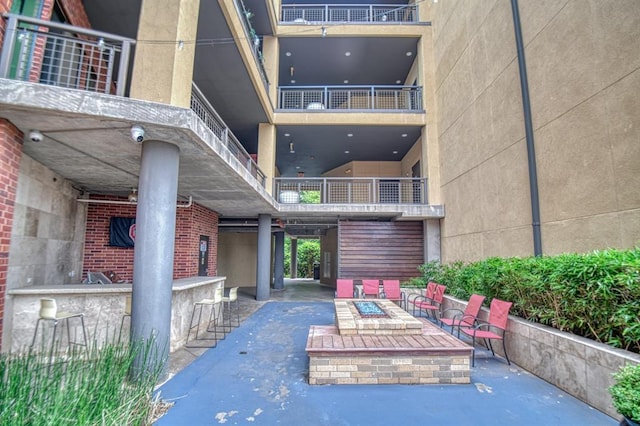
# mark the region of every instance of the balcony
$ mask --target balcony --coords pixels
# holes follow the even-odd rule
[[[377,111],[387,112],[392,111],[400,112],[407,111],[423,111],[422,100],[422,87],[418,86],[348,86],[285,86],[278,88],[278,108],[282,110],[313,110],[317,111],[326,110]]]
[[[252,53],[264,84],[268,90],[269,83],[266,71],[264,67],[264,62],[260,39],[252,25],[251,18],[253,17],[253,13],[246,9],[244,3],[240,0],[234,2],[237,11],[240,16],[245,35],[250,44]]]
[[[5,35],[0,58],[0,78],[11,79],[118,96],[125,96],[127,85],[127,75],[131,58],[131,50],[134,40],[84,28],[26,17],[8,14],[3,16],[7,22]],[[229,151],[257,180],[264,187],[266,183],[266,177],[197,87],[193,84],[191,100],[191,108],[203,122],[219,139]]]
[[[374,24],[389,23],[402,24],[418,22],[418,14],[417,5],[359,5],[339,4],[335,5],[309,4],[303,5],[281,5],[281,24],[318,24],[329,23]]]
[[[427,178],[355,178],[275,178],[274,196],[281,204],[415,204],[428,205]]]

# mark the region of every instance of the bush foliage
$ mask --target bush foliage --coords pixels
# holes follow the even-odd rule
[[[485,260],[466,264],[459,262],[445,265],[435,262],[428,263],[420,267],[422,278],[411,280],[410,285],[424,286],[428,280],[447,285],[447,292],[455,297],[466,299],[473,293],[485,295],[487,305],[493,297],[514,302],[511,313],[525,319],[547,325],[617,347],[640,353],[640,247],[629,250],[613,250],[596,251],[585,254],[565,254],[554,256],[519,258],[489,258]]]

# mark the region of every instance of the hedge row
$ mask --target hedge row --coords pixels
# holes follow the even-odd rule
[[[445,265],[435,262],[428,263],[420,267],[423,277],[412,280],[410,285],[424,286],[428,280],[447,285],[447,293],[465,300],[473,293],[485,295],[487,305],[493,297],[514,302],[511,313],[526,319],[579,335],[620,348],[640,353],[640,247],[630,250],[613,250],[597,251],[586,254],[566,254],[555,256],[520,258],[489,258],[483,261],[466,264],[460,262]]]

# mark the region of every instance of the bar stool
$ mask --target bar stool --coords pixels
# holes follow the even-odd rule
[[[226,307],[228,322],[228,326],[225,323],[225,331],[228,327],[229,332],[231,331],[232,327],[237,327],[240,325],[239,308],[238,291],[239,287],[232,287],[229,291],[228,296],[224,296],[222,300],[224,305],[226,302],[227,308]],[[231,316],[233,311],[231,307],[232,302],[235,306],[234,310],[236,314],[236,325],[232,325]]]
[[[87,336],[84,321],[84,313],[58,312],[57,307],[56,300],[52,298],[42,298],[40,301],[40,310],[33,338],[30,346],[32,349],[35,344],[36,339],[40,323],[42,322],[43,326],[42,335],[44,346],[45,336],[44,321],[53,321],[53,333],[51,338],[50,359],[52,358],[54,348],[57,326],[60,321],[65,321],[67,326],[68,342],[69,347],[74,345],[87,347]],[[71,342],[69,320],[72,318],[80,318],[82,328],[84,344],[76,341]]]
[[[194,303],[194,307],[192,313],[187,338],[185,343],[185,347],[216,347],[218,340],[223,340],[225,337],[224,323],[222,327],[222,338],[218,339],[218,325],[223,314],[223,286],[215,289],[213,299],[203,299]],[[213,333],[213,337],[209,337],[199,336],[199,332],[201,321],[203,306],[211,306],[211,311],[208,323],[206,328],[206,332]],[[212,345],[199,345],[189,344],[189,338],[194,327],[196,329],[195,334],[195,338],[191,341],[212,340],[216,342]],[[198,307],[199,309],[197,324],[193,325],[193,321]],[[213,323],[213,328],[210,327]]]
[[[118,343],[120,343],[123,329],[125,320],[127,318],[131,318],[131,311],[132,297],[131,295],[127,295],[125,301],[125,305],[123,313],[121,320],[121,324],[118,339]]]

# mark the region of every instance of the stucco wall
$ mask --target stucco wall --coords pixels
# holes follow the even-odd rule
[[[226,277],[227,287],[239,286],[244,287],[256,287],[257,265],[257,232],[220,232],[218,238],[218,275]]]
[[[566,0],[558,1],[520,0],[520,9],[528,73],[537,163],[543,253],[550,254],[613,247],[623,248],[635,246],[640,241],[640,97],[640,2],[633,0]],[[471,260],[494,256],[523,256],[533,254],[531,210],[524,125],[511,5],[509,0],[462,1],[438,2],[433,11],[435,77],[441,164],[441,186],[446,215],[442,228],[442,255],[444,261]]]

